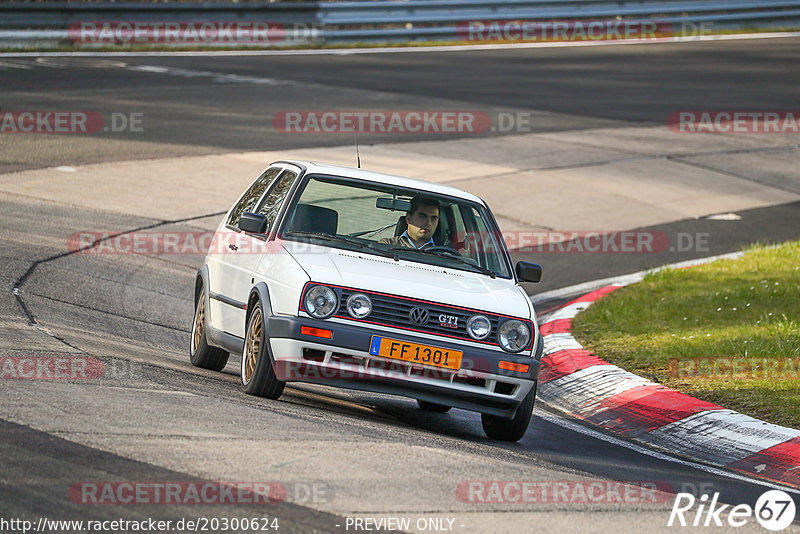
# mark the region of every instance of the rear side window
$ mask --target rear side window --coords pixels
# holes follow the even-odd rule
[[[226,225],[237,227],[243,212],[252,212],[255,205],[270,185],[280,173],[282,169],[278,168],[270,168],[256,180],[253,183],[244,194],[231,212]]]
[[[265,216],[268,222],[267,228],[271,228],[286,197],[289,192],[296,177],[295,173],[287,170],[282,173],[271,188],[269,193],[263,199],[256,212]]]

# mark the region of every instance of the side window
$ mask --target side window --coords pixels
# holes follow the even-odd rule
[[[468,240],[467,231],[463,217],[463,212],[469,208],[458,206],[459,207],[454,206],[452,210],[454,223],[454,227],[451,231],[451,245],[452,247],[465,253],[474,259],[476,259],[476,254],[474,250],[468,246]]]
[[[268,222],[267,228],[271,228],[277,216],[283,202],[289,192],[296,177],[295,173],[287,170],[283,172],[275,182],[268,195],[266,195],[256,212],[265,216]]]
[[[445,203],[441,203],[439,223],[439,227],[437,231],[441,236],[440,240],[442,245],[451,246],[453,237],[453,231],[451,227],[451,224],[454,218],[453,215],[453,206]]]
[[[282,170],[279,168],[270,168],[256,180],[244,194],[231,212],[227,222],[228,225],[238,227],[242,213],[247,212],[252,212],[255,204]]]
[[[476,227],[477,231],[476,235],[479,245],[478,249],[480,258],[479,260],[482,265],[492,270],[496,271],[501,269],[498,256],[501,250],[502,250],[497,241],[498,236],[487,227],[486,222],[479,211],[473,207],[471,209],[472,213],[473,223]]]

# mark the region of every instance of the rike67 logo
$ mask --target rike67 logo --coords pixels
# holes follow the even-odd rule
[[[796,513],[796,504],[790,495],[783,491],[777,490],[770,490],[760,496],[753,507],[747,504],[739,504],[734,506],[719,503],[719,493],[714,493],[710,501],[707,493],[697,499],[690,493],[677,493],[667,526],[689,527],[716,527],[735,528],[747,525],[754,516],[762,527],[771,531],[779,531],[787,528],[794,521]]]

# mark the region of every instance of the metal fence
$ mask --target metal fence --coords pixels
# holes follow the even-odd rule
[[[734,29],[800,28],[800,0],[398,0],[362,0],[338,2],[161,3],[0,3],[0,47],[76,47],[157,45],[162,46],[283,46],[297,44],[440,42],[488,40],[547,40],[547,27],[556,23],[574,28],[602,21],[633,24],[639,21],[656,21],[660,35],[691,33],[702,26],[707,32]],[[211,25],[212,30],[193,41],[152,38],[159,24],[169,24],[184,30],[189,25]],[[132,39],[119,39],[117,35],[98,40],[80,38],[81,24],[99,28],[104,24],[116,30],[122,27]],[[269,38],[220,39],[218,35],[231,25],[257,32],[269,27]],[[135,39],[136,24],[143,28],[144,39]],[[585,40],[603,39],[603,35],[584,35]],[[484,28],[484,32],[471,32],[475,28]],[[550,35],[556,41],[560,35]]]

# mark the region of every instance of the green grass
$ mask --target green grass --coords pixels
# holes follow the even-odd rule
[[[664,270],[647,275],[643,282],[622,288],[597,302],[577,317],[573,324],[573,333],[580,343],[608,362],[672,388],[773,423],[800,429],[800,240],[773,247],[755,246],[747,249],[744,257],[734,260],[724,260],[688,269]]]

